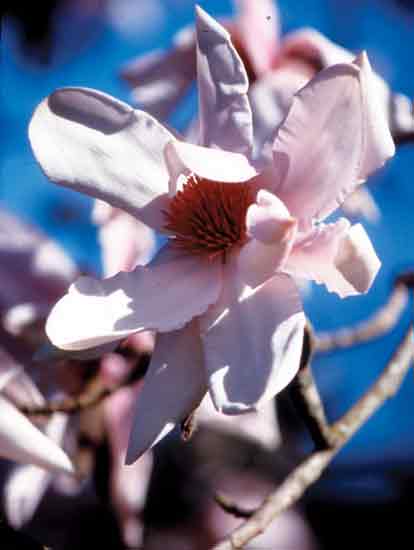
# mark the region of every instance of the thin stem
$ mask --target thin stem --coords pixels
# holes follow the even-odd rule
[[[78,396],[72,397],[67,397],[63,399],[49,401],[40,406],[27,406],[25,405],[19,406],[19,410],[23,413],[29,416],[46,416],[58,412],[62,412],[68,414],[73,414],[87,408],[96,406],[103,400],[114,393],[120,388],[134,383],[143,378],[149,363],[150,357],[143,353],[136,366],[128,377],[121,383],[110,388],[106,387],[97,389],[93,388],[86,391]]]
[[[330,448],[332,444],[332,439],[329,425],[325,413],[324,407],[318,390],[314,380],[311,368],[311,362],[313,355],[316,341],[311,327],[309,323],[305,331],[301,365],[297,375],[289,387],[290,396],[295,407],[309,431],[317,450],[321,450]]]
[[[382,307],[371,317],[359,323],[355,326],[341,329],[331,333],[321,333],[315,336],[315,352],[326,352],[338,349],[351,347],[358,344],[364,343],[381,336],[393,328],[396,324],[407,304],[409,298],[408,283],[401,277],[398,281],[386,304]]]

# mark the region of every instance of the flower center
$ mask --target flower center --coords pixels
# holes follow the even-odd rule
[[[192,254],[205,256],[212,260],[220,255],[225,263],[227,253],[236,245],[242,245],[246,240],[246,226],[245,222],[247,209],[255,201],[253,189],[246,183],[225,183],[199,178],[191,174],[184,185],[182,190],[178,191],[170,203],[168,211],[164,211],[167,223],[164,228],[174,234],[171,238],[175,247],[185,250]]]

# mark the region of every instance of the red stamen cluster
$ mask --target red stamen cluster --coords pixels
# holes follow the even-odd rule
[[[254,201],[254,194],[250,186],[246,183],[225,183],[197,178],[191,174],[182,188],[171,201],[168,211],[164,212],[167,222],[165,228],[173,234],[173,245],[192,254],[207,256],[211,260],[220,255],[225,262],[227,252],[234,246],[243,244],[246,239],[246,228],[245,221],[247,209]]]

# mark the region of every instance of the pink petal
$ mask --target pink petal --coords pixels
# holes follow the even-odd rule
[[[20,370],[16,370],[14,376],[9,378],[7,385],[3,389],[2,394],[19,406],[42,406],[45,402],[44,398],[35,384],[30,377],[26,373],[22,367]]]
[[[360,77],[362,92],[364,119],[364,134],[363,153],[358,175],[361,180],[366,179],[368,175],[379,168],[390,158],[395,154],[395,146],[389,130],[387,118],[388,117],[389,91],[384,82],[373,73],[367,56],[365,51],[357,57],[354,63],[360,67]]]
[[[168,175],[163,158],[163,148],[174,136],[149,115],[141,111],[135,111],[128,105],[97,91],[84,88],[64,88],[53,93],[40,104],[33,115],[29,128],[29,137],[35,156],[48,177],[56,183],[104,200],[114,206],[122,208],[151,226],[158,228],[162,221],[161,209],[165,207],[168,184]]]
[[[16,362],[12,357],[1,348],[0,349],[0,392],[2,392],[9,382],[19,374],[24,368]]]
[[[210,383],[210,391],[214,404],[218,411],[228,414],[238,414],[256,409],[283,389],[294,377],[299,367],[305,319],[297,289],[293,281],[285,275],[276,275],[254,290],[245,284],[237,267],[237,261],[228,264],[222,293],[217,303],[208,310],[200,319],[200,324],[206,368]]]
[[[6,329],[14,334],[18,334],[31,322],[45,317],[54,301],[60,296],[77,275],[77,271],[72,261],[57,244],[37,230],[8,213],[0,209],[0,313],[5,316]]]
[[[247,53],[250,62],[254,70],[259,77],[271,69],[274,60],[278,52],[279,45],[280,25],[279,15],[276,3],[272,0],[236,0],[236,8],[238,12],[237,23],[237,29],[242,44]]]
[[[366,186],[360,186],[350,195],[346,198],[345,202],[341,206],[343,211],[346,215],[359,218],[363,217],[372,223],[378,222],[382,216],[374,198]]]
[[[243,64],[231,41],[229,32],[197,5],[196,6],[197,58],[197,72],[199,99],[200,127],[200,143],[203,145],[250,155],[253,141],[252,116],[247,94],[248,88],[248,78]]]
[[[20,529],[32,519],[47,489],[53,478],[52,474],[46,470],[30,465],[17,467],[7,481],[4,487],[4,507],[6,516],[9,523],[16,529]]]
[[[250,86],[249,97],[253,115],[253,121],[255,145],[255,153],[259,160],[268,162],[272,159],[271,146],[278,128],[285,118],[292,103],[294,94],[308,82],[313,75],[303,63],[292,61],[264,75]]]
[[[364,121],[366,136],[364,149],[360,168],[359,177],[364,180],[373,171],[383,165],[385,161],[393,155],[395,151],[394,145],[388,129],[388,124],[391,96],[389,88],[384,80],[377,74],[372,72],[367,56],[364,52],[354,61],[361,69],[360,77],[363,96],[364,110]],[[355,58],[352,53],[332,42],[323,35],[312,29],[306,29],[288,35],[284,41],[281,56],[300,58],[314,64],[315,68],[324,68],[337,63],[349,63]]]
[[[291,214],[299,218],[304,226],[309,226],[313,218],[322,219],[335,210],[356,187],[366,175],[366,168],[379,167],[394,151],[392,142],[387,125],[379,121],[376,130],[380,133],[380,137],[373,139],[372,125],[366,103],[370,98],[370,79],[366,62],[363,57],[352,64],[335,65],[321,72],[296,95],[292,106],[285,121],[279,130],[274,145],[274,167],[269,177],[274,180],[271,188],[287,206]]]
[[[271,193],[265,190],[260,190],[257,194],[256,203],[252,204],[248,209],[246,217],[246,225],[248,234],[266,244],[279,243],[285,239],[297,222],[291,217],[288,210],[281,200]]]
[[[71,462],[63,450],[47,437],[39,430],[21,413],[7,400],[0,396],[0,455],[11,460],[18,462],[33,464],[46,469],[62,473],[73,474],[74,470]]]
[[[342,243],[335,261],[336,267],[341,274],[350,284],[355,289],[355,293],[366,293],[370,288],[381,266],[381,263],[365,230],[361,224],[357,224],[351,227]]]
[[[187,28],[176,35],[172,48],[167,51],[158,50],[139,57],[126,65],[121,72],[121,77],[125,80],[134,88],[133,93],[134,100],[146,111],[161,120],[165,120],[178,105],[185,96],[196,76],[195,32]]]
[[[142,545],[143,525],[140,517],[145,507],[148,489],[151,477],[152,467],[153,462],[151,453],[148,452],[142,456],[133,464],[125,466],[123,462],[118,460],[114,465],[111,477],[111,493],[112,505],[115,509],[121,529],[123,540],[127,548],[136,548]]]
[[[188,175],[192,173],[199,177],[217,181],[235,183],[249,180],[256,175],[256,171],[245,156],[238,153],[233,153],[225,151],[203,147],[176,140],[170,142],[165,149],[165,155],[166,161],[170,175],[170,193],[173,195],[180,187],[180,175]]]
[[[112,453],[111,486],[111,499],[120,523],[125,543],[129,546],[136,546],[142,543],[140,539],[142,527],[138,515],[144,510],[152,469],[152,455],[149,451],[139,458],[135,463],[129,466],[124,465],[135,405],[143,385],[140,381],[133,386],[125,387],[118,390],[107,399],[104,404],[104,410],[107,432]],[[117,359],[113,354],[112,361]]]
[[[275,195],[262,189],[257,194],[256,203],[251,205],[247,212],[246,220],[247,232],[252,238],[242,247],[238,261],[240,272],[248,286],[255,287],[263,283],[283,267],[293,247],[297,231],[297,221],[291,217],[286,207]]]
[[[145,377],[142,391],[138,398],[135,419],[130,438],[126,461],[129,465],[169,433],[175,426],[186,418],[200,403],[206,391],[206,385],[204,371],[202,367],[202,356],[198,322],[194,321],[182,329],[165,334],[158,334],[154,352],[148,372]]]
[[[328,38],[314,29],[307,28],[289,33],[285,36],[281,45],[280,54],[280,58],[301,59],[306,61],[315,67],[315,71],[340,63],[349,63],[355,58],[354,54],[329,40]]]
[[[115,276],[101,281],[88,277],[81,277],[70,287],[69,291],[54,307],[47,321],[46,330],[49,338],[55,346],[68,350],[79,350],[96,346],[124,338],[133,333],[148,330],[157,330],[163,332],[181,328],[194,317],[204,312],[218,297],[221,286],[221,264],[173,250],[170,246],[166,246],[147,267],[139,266],[132,272],[121,272]]]
[[[341,298],[368,291],[381,265],[367,234],[360,223],[351,227],[348,221],[343,218],[334,224],[321,224],[295,245],[294,249],[289,258],[284,270],[294,276],[312,279],[319,283],[325,284],[330,292],[336,292]]]
[[[102,260],[104,273],[107,277],[115,275],[118,271],[131,271],[137,264],[144,265],[149,261],[155,250],[155,236],[153,231],[147,226],[128,214],[117,209],[115,211],[110,218],[102,224],[99,230],[99,240],[101,247]]]

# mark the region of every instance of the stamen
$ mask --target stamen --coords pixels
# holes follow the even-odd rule
[[[254,193],[250,185],[244,182],[240,183],[224,183],[198,178],[194,175],[190,175],[184,185],[182,190],[177,192],[164,214],[166,219],[165,229],[174,234],[171,238],[173,246],[187,251],[192,254],[207,256],[211,260],[220,256],[225,263],[227,253],[235,246],[243,244],[247,239],[245,221],[247,209],[254,201]]]

